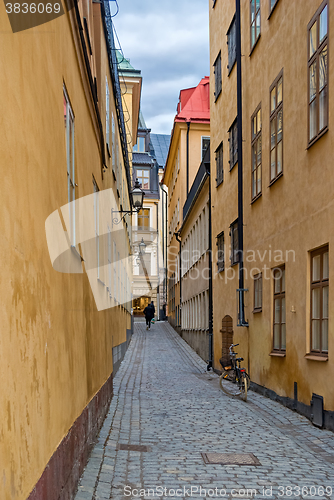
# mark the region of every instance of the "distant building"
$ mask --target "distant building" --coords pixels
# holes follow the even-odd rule
[[[182,303],[183,299],[182,292],[181,267],[181,246],[184,242],[182,239],[183,210],[196,177],[201,163],[210,142],[210,116],[209,93],[209,77],[204,77],[197,87],[181,90],[172,132],[171,140],[165,170],[163,181],[168,188],[168,232],[167,236],[168,246],[168,320],[180,334],[183,322],[182,315]],[[188,222],[193,221],[196,226],[188,228],[192,231],[190,239],[194,242],[193,250],[198,251],[200,243],[197,219],[194,211]],[[191,301],[200,292],[187,286],[187,301]],[[184,228],[186,232],[183,236],[188,236],[188,229]],[[192,239],[196,230],[196,240]],[[195,330],[200,324],[196,322]],[[206,252],[207,248],[200,247]],[[204,301],[201,307],[205,308]],[[209,243],[207,238],[206,245]]]
[[[156,318],[160,320],[160,312],[163,317],[164,289],[164,264],[163,235],[164,227],[162,216],[162,198],[160,192],[159,176],[163,168],[167,150],[168,136],[161,136],[157,134],[152,134],[153,140],[142,114],[140,114],[137,143],[133,146],[133,179],[137,178],[145,193],[143,207],[139,214],[134,214],[132,219],[133,227],[134,264],[133,273],[133,308],[134,314],[142,314],[145,307],[153,300],[156,312]],[[145,244],[140,247],[140,243]]]
[[[206,362],[212,363],[212,284],[211,276],[212,270],[210,230],[210,143],[207,148],[182,210],[182,223],[180,234],[182,252],[181,263],[181,278],[182,282],[181,305],[181,335]]]

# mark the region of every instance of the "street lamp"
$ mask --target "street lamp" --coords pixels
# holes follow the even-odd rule
[[[134,188],[132,192],[132,198],[133,206],[137,212],[142,208],[143,203],[144,193],[140,188],[140,184],[137,177],[135,183]]]
[[[135,183],[134,188],[131,193],[133,210],[128,211],[120,210],[122,211],[117,211],[113,209],[111,210],[112,216],[112,220],[113,224],[119,224],[125,217],[128,214],[138,213],[141,209],[143,204],[144,195],[144,191],[140,188],[140,184],[137,177]],[[125,214],[119,219],[118,218],[113,216],[114,212],[115,213]]]

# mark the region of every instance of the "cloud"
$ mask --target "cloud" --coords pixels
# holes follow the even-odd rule
[[[166,116],[175,116],[180,89],[198,85],[202,77],[209,74],[209,44],[208,23],[209,6],[207,1],[199,0],[180,0],[176,2],[168,0],[146,0],[142,2],[138,0],[118,0],[120,12],[114,19],[114,23],[124,55],[136,69],[140,69],[143,77],[142,100],[142,109],[146,122],[158,126],[161,133],[170,133],[173,123],[173,119],[169,125]],[[158,132],[151,126],[153,132]]]

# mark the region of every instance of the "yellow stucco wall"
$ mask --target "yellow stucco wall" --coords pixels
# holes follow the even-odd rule
[[[1,499],[26,499],[59,444],[83,409],[112,373],[112,347],[126,341],[126,328],[130,328],[130,316],[121,305],[98,313],[86,274],[68,274],[56,272],[51,265],[45,234],[45,221],[51,213],[68,202],[63,103],[63,85],[65,84],[75,117],[75,142],[76,198],[93,193],[92,175],[100,188],[115,188],[111,168],[102,176],[100,147],[95,116],[76,34],[72,32],[73,11],[49,23],[13,35],[5,11],[5,5],[1,5],[0,27],[1,37],[0,75],[2,131],[0,140],[3,187],[0,208],[2,224],[0,252],[1,260],[0,292],[2,307],[0,342],[0,381],[1,385],[0,426]],[[103,45],[101,57],[102,89],[107,69],[106,51]],[[101,115],[105,116],[102,108],[106,104],[101,103]]]
[[[307,26],[322,1],[287,2],[279,0],[269,20],[269,0],[261,2],[261,37],[250,55],[249,2],[241,1],[243,120],[244,224],[245,286],[249,291],[245,296],[248,328],[236,328],[236,290],[238,286],[238,266],[230,267],[229,226],[238,217],[237,204],[237,165],[229,172],[228,130],[237,115],[236,90],[236,65],[228,77],[226,34],[235,12],[235,1],[217,1],[213,10],[210,2],[210,54],[211,69],[220,50],[222,57],[222,93],[215,103],[213,94],[215,78],[212,70],[211,79],[211,158],[222,140],[224,147],[224,182],[217,187],[212,175],[212,211],[213,241],[222,230],[225,234],[225,271],[216,276],[213,285],[214,307],[214,351],[215,367],[220,369],[221,335],[220,331],[222,318],[227,314],[233,318],[234,342],[240,342],[239,353],[244,357],[253,381],[282,395],[294,398],[294,381],[298,386],[298,400],[308,405],[313,392],[324,396],[325,409],[334,411],[334,392],[325,381],[331,379],[334,373],[332,354],[334,342],[333,316],[334,303],[330,292],[329,315],[329,359],[325,362],[308,360],[304,357],[310,350],[309,340],[310,332],[310,251],[325,244],[329,244],[330,271],[329,282],[334,280],[334,269],[331,263],[333,239],[333,178],[330,158],[334,147],[331,134],[333,105],[329,96],[329,131],[307,151],[308,75]],[[258,267],[263,271],[284,263],[286,272],[286,329],[287,335],[286,358],[269,357],[272,347],[273,296],[272,279],[263,279],[263,305],[261,313],[253,313],[254,287],[251,271]],[[269,88],[283,68],[283,176],[269,187],[270,147]],[[262,110],[262,196],[251,205],[251,117],[260,102]],[[334,12],[329,7],[329,40],[334,35]],[[334,69],[329,60],[328,77],[330,97]],[[255,262],[247,262],[246,256],[249,249],[258,252]],[[233,268],[236,272],[235,279],[230,279]],[[282,252],[283,258],[279,257],[278,250]]]

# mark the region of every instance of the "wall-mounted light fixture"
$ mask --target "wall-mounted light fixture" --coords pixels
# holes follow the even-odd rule
[[[125,217],[128,214],[138,213],[142,208],[143,204],[144,195],[144,191],[141,190],[140,184],[137,177],[135,183],[134,188],[132,192],[131,193],[133,210],[128,211],[120,210],[122,211],[117,211],[113,209],[111,210],[112,216],[112,220],[113,224],[119,224]],[[124,214],[119,220],[118,218],[113,216],[114,213],[120,214]]]

